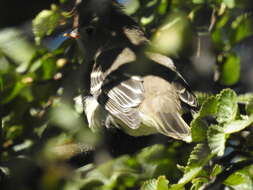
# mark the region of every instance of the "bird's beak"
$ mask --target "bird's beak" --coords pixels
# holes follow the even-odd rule
[[[80,37],[80,35],[77,28],[73,30],[69,33],[64,33],[64,36],[69,37],[75,39],[79,39]]]

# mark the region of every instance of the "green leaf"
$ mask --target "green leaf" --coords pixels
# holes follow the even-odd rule
[[[23,132],[23,126],[12,126],[6,130],[6,139],[11,140],[12,140],[20,136]]]
[[[156,145],[148,147],[147,147],[142,150],[137,156],[137,160],[141,161],[139,162],[150,163],[156,163],[154,162],[159,161],[161,155],[163,155],[165,150],[165,147],[161,145]]]
[[[236,172],[234,173],[227,178],[224,182],[224,184],[231,186],[240,184],[244,182],[245,181],[244,178],[245,177],[242,173]]]
[[[194,148],[189,157],[187,165],[185,169],[186,172],[190,171],[192,168],[200,166],[204,166],[211,157],[212,157],[210,148],[209,148],[207,144],[197,144]]]
[[[9,59],[13,61],[20,66],[16,67],[17,72],[21,73],[25,72],[28,66],[29,66],[29,62],[32,57],[32,56],[35,52],[34,47],[25,37],[22,32],[16,29],[12,28],[6,28],[8,29],[1,30],[0,33],[0,53],[1,55],[1,51],[8,59],[6,61]],[[3,60],[4,59],[0,60],[2,62]]]
[[[25,84],[21,82],[16,82],[16,83],[8,96],[3,99],[2,103],[4,103],[4,104],[9,102],[19,95],[20,91],[25,87]]]
[[[142,185],[140,190],[169,190],[168,185],[169,182],[168,181],[165,176],[161,176],[159,177],[157,178],[159,179],[152,179],[144,182],[144,184]]]
[[[198,190],[204,185],[202,184],[208,183],[209,179],[205,177],[199,177],[195,178],[191,181],[192,185],[190,189],[191,190]]]
[[[237,99],[238,99],[238,103],[248,104],[249,102],[253,100],[253,93],[247,93],[245,94],[239,95]]]
[[[218,102],[217,117],[217,121],[220,123],[228,122],[232,120],[236,117],[238,107],[237,100],[237,96],[235,92],[233,90],[229,89],[225,89],[217,96],[218,98]]]
[[[169,190],[181,190],[184,186],[186,184],[196,177],[201,171],[203,168],[202,166],[198,166],[196,167],[192,167],[189,171],[185,173],[181,179],[179,180],[178,184],[174,185],[171,186],[173,187]]]
[[[194,92],[194,93],[197,98],[197,102],[198,100],[199,105],[202,105],[210,96],[211,98],[211,94],[207,93],[199,92]]]
[[[211,178],[213,178],[218,175],[218,174],[222,172],[222,166],[218,164],[214,164],[216,165],[212,168],[212,171],[210,175]]]
[[[165,15],[168,5],[168,1],[166,0],[161,0],[161,4],[160,2],[158,9],[159,14],[163,15],[164,13]]]
[[[202,118],[198,117],[196,118],[192,121],[190,127],[191,125],[191,133],[193,142],[204,142],[206,139],[206,134],[208,127],[208,125],[206,121],[201,119]]]
[[[130,15],[135,13],[138,9],[140,5],[140,4],[138,0],[129,0],[131,1],[127,1],[127,3],[126,3],[124,11],[126,12],[126,14]]]
[[[158,186],[157,190],[169,190],[168,186],[169,182],[166,178],[165,176],[160,176],[159,178],[158,176],[157,183],[157,188]]]
[[[237,43],[246,38],[250,36],[253,32],[252,28],[253,24],[252,19],[252,15],[247,13],[243,13],[242,15],[236,17],[236,18],[232,23],[230,28],[235,29],[231,31],[230,40],[233,44]]]
[[[224,184],[228,186],[233,187],[233,189],[247,190],[252,189],[252,185],[253,186],[251,178],[247,175],[241,172],[236,172],[234,173],[227,178],[224,182]]]
[[[253,115],[250,116],[243,120],[235,120],[231,122],[224,125],[223,129],[226,134],[230,134],[238,132],[244,129],[253,123]]]
[[[178,182],[178,184],[172,186],[170,190],[176,190],[180,189],[181,190],[184,186],[187,183],[191,181],[197,176],[199,175],[203,168],[207,163],[213,156],[213,154],[211,154],[209,147],[205,144],[197,144],[194,148],[188,160],[187,166],[184,168],[185,172],[183,176]]]
[[[230,54],[222,65],[221,64],[220,71],[220,80],[221,84],[226,85],[233,85],[237,83],[239,81],[240,77],[240,58],[237,56],[233,54]]]
[[[48,35],[51,35],[52,33],[58,25],[61,19],[63,18],[61,14],[60,13],[59,9],[56,5],[52,5],[51,8],[51,10],[44,10],[39,13],[33,21],[32,23],[33,25],[33,30],[35,37],[36,43],[39,44],[42,38]]]
[[[247,103],[246,108],[246,112],[248,115],[252,115],[253,113],[253,98]]]
[[[211,116],[209,115],[215,116],[217,111],[218,101],[218,99],[214,96],[209,97],[206,101],[205,100],[199,112],[199,116],[202,117]]]
[[[222,156],[224,153],[225,149],[226,135],[221,127],[217,125],[211,125],[208,130],[207,135],[208,144],[210,148],[212,153],[219,155],[217,156]]]
[[[234,8],[235,6],[235,0],[223,0],[223,3],[229,8]]]
[[[201,4],[205,2],[205,0],[193,0],[191,1],[195,4]]]

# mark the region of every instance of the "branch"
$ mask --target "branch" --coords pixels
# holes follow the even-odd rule
[[[202,190],[216,190],[220,189],[222,184],[230,175],[239,170],[243,169],[243,168],[248,166],[252,164],[253,164],[253,159],[248,160],[242,161],[233,164],[229,167],[225,169],[224,170],[223,172],[216,176],[216,178],[209,183],[205,185],[200,189]]]

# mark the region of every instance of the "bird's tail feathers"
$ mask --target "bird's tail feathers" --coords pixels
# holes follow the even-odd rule
[[[190,142],[192,141],[190,129],[189,125],[185,122],[179,113],[159,113],[160,118],[159,129],[163,134],[170,137],[188,142]]]

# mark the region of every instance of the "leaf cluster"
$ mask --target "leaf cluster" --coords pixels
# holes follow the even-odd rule
[[[77,55],[78,51],[72,41],[65,38],[51,51],[39,45],[46,36],[50,36],[56,32],[58,27],[69,22],[72,18],[70,12],[66,12],[56,5],[52,5],[51,9],[42,11],[33,21],[33,29],[35,36],[35,43],[28,41],[18,29],[6,29],[0,31],[0,94],[1,98],[0,159],[0,184],[2,189],[10,189],[18,187],[22,189],[100,189],[104,190],[109,189],[173,190],[178,189],[217,189],[226,187],[228,189],[252,189],[253,185],[252,151],[253,95],[249,93],[242,95],[237,95],[232,89],[225,89],[216,95],[200,93],[196,93],[201,107],[190,124],[193,142],[189,145],[176,141],[170,142],[168,146],[160,145],[149,146],[132,155],[128,154],[115,158],[111,157],[107,151],[100,151],[93,161],[86,161],[95,148],[103,143],[103,138],[101,134],[94,134],[88,129],[82,113],[82,106],[74,102],[74,97],[80,93],[80,84],[84,81],[80,78],[83,65],[83,58]],[[251,1],[219,0],[192,0],[188,1],[178,0],[132,0],[127,3],[126,13],[134,17],[137,21],[150,36],[151,40],[150,50],[173,56],[189,55],[193,43],[200,37],[205,35],[210,37],[216,62],[217,82],[223,85],[230,86],[239,82],[241,75],[241,60],[235,49],[236,45],[252,35],[252,16],[249,10],[252,5]],[[76,155],[82,155],[82,166],[76,169],[70,163]],[[60,0],[64,3],[68,0]]]

